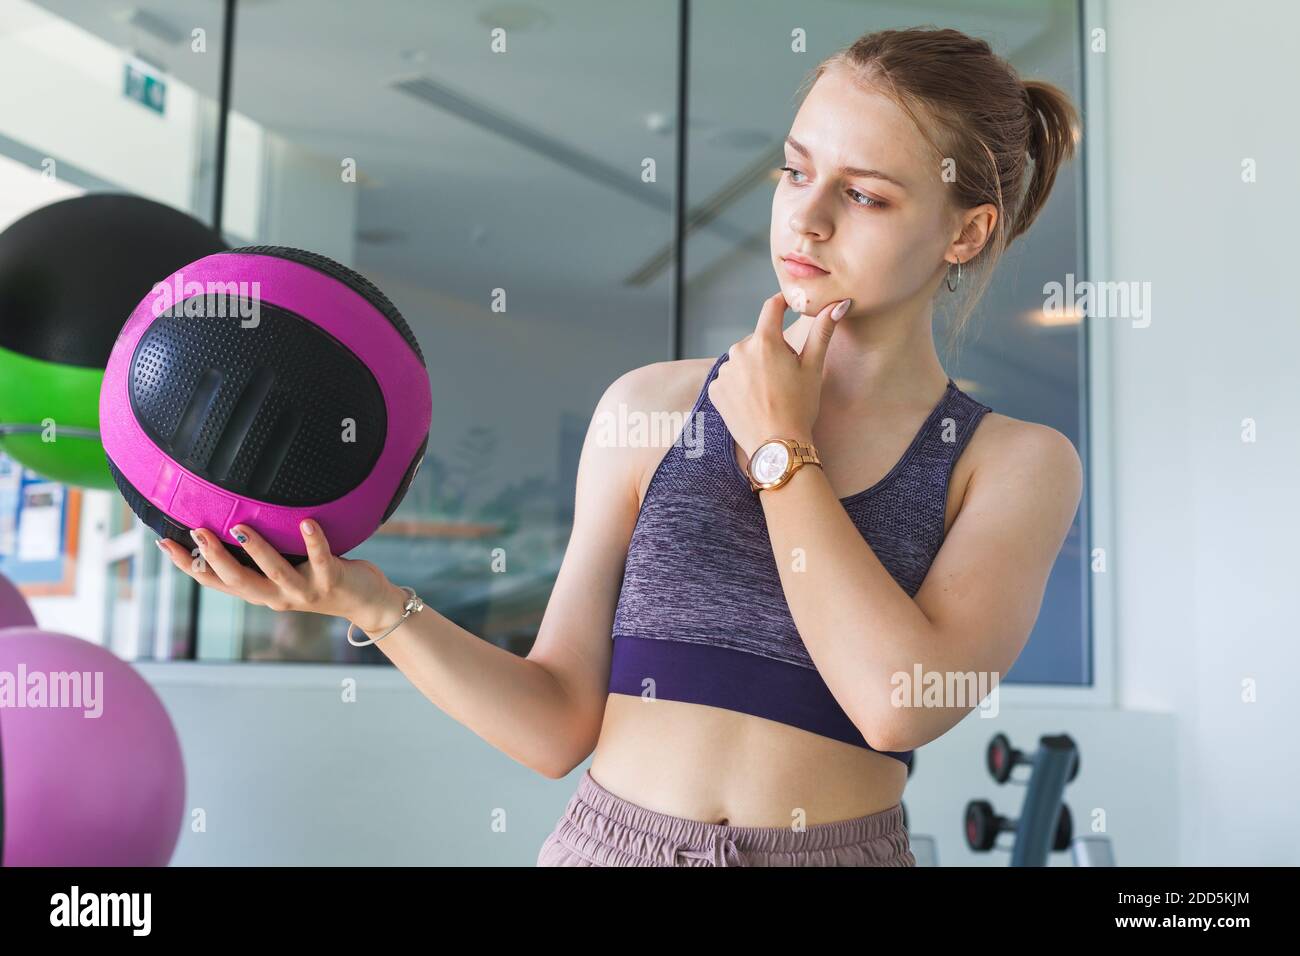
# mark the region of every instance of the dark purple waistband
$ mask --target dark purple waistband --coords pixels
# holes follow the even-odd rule
[[[874,750],[842,709],[817,670],[721,646],[668,639],[654,639],[615,634],[609,692],[635,696],[643,695],[642,681],[649,677],[654,683],[653,695],[658,698],[718,707],[780,722],[898,759],[908,766],[913,751],[894,752]]]

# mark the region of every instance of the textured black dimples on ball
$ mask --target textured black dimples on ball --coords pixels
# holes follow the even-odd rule
[[[185,314],[165,314],[155,319],[140,339],[130,365],[129,396],[136,419],[152,441],[181,466],[226,491],[275,505],[300,507],[323,504],[348,494],[370,474],[382,451],[387,431],[386,410],[381,390],[370,370],[350,351],[320,327],[291,312],[263,301],[256,326],[244,328],[236,298],[214,297],[185,300]]]

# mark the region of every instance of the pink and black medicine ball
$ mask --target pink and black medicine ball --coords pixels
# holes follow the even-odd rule
[[[234,523],[248,523],[295,565],[305,560],[299,522],[308,517],[320,522],[334,554],[344,554],[370,536],[397,508],[417,471],[427,446],[431,419],[431,390],[424,357],[413,332],[387,297],[360,274],[322,255],[290,247],[251,246],[205,256],[159,281],[126,321],[111,352],[100,393],[101,435],[111,474],[129,505],[148,527],[192,550],[191,528],[209,528],[243,565],[256,567],[228,531]]]

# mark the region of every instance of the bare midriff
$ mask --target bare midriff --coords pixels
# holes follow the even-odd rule
[[[656,812],[703,822],[746,827],[783,827],[843,821],[888,809],[900,802],[907,778],[907,767],[895,758],[774,721],[708,706],[610,693],[590,772],[596,782],[614,795]]]

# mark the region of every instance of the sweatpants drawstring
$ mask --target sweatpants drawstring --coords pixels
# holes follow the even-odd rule
[[[677,849],[675,854],[686,857],[705,860],[716,866],[739,866],[744,867],[749,866],[732,838],[715,835],[711,837],[710,848],[703,850],[697,850]]]

